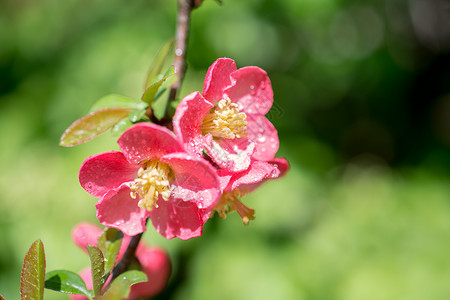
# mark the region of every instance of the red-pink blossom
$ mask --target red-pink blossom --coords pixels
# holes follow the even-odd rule
[[[103,225],[121,230],[128,235],[135,235],[146,230],[145,222],[148,216],[158,232],[168,239],[175,237],[182,239],[187,239],[201,235],[203,225],[212,208],[217,204],[220,196],[220,186],[215,170],[209,163],[202,159],[187,153],[177,139],[167,128],[149,123],[139,123],[126,130],[117,141],[122,152],[112,151],[92,156],[86,159],[80,169],[79,178],[82,187],[89,193],[100,200],[96,203],[97,217]]]
[[[147,275],[148,281],[136,284],[131,287],[130,294],[128,299],[148,298],[154,296],[162,291],[165,287],[169,278],[171,270],[171,264],[167,253],[163,250],[157,247],[150,247],[141,241],[138,246],[136,252],[136,257],[141,266],[141,270]],[[99,237],[103,231],[97,226],[87,223],[81,223],[76,226],[72,232],[72,236],[74,243],[86,252],[86,245],[91,245],[95,246]],[[80,272],[80,275],[85,282],[89,290],[93,288],[91,271],[89,267]],[[117,261],[121,259],[127,248],[131,238],[130,236],[124,235]],[[80,295],[71,295],[71,299],[76,300],[88,299]]]
[[[204,148],[215,163],[220,167],[236,173],[246,170],[249,166],[252,158],[256,160],[269,161],[273,159],[278,149],[279,143],[277,132],[265,115],[271,108],[273,101],[273,93],[270,80],[265,71],[257,67],[246,67],[237,69],[234,60],[226,58],[220,58],[213,63],[208,70],[204,83],[203,94],[195,92],[185,97],[178,106],[173,120],[174,131],[181,140],[187,151],[200,156]]]
[[[246,225],[250,222],[249,221],[254,219],[254,210],[246,206],[241,200],[241,198],[254,190],[269,179],[275,179],[284,175],[289,169],[289,165],[286,159],[282,158],[276,158],[268,162],[253,160],[252,161],[248,169],[239,173],[232,173],[225,169],[221,169],[217,170],[220,181],[222,193],[221,199],[215,208],[219,215],[223,218],[231,211],[236,210]]]

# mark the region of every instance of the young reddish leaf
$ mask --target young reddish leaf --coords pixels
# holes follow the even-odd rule
[[[97,243],[97,247],[100,249],[103,254],[104,258],[105,270],[105,276],[107,277],[113,268],[119,252],[122,242],[123,237],[123,233],[117,229],[111,228],[107,228],[98,239]]]
[[[159,89],[164,82],[164,81],[170,77],[175,74],[174,68],[175,67],[171,66],[162,79],[149,86],[142,96],[142,100],[150,105],[151,105]]]
[[[6,300],[1,294],[0,296],[0,300]]]
[[[129,97],[117,94],[110,94],[105,96],[100,99],[92,106],[90,110],[91,112],[106,108],[120,108],[133,109],[131,110],[138,109],[143,109],[147,107],[147,104],[141,101],[137,101]]]
[[[162,74],[161,73],[163,67],[167,60],[167,59],[172,52],[172,50],[174,43],[174,39],[172,38],[163,46],[157,55],[149,70],[145,84],[145,88],[146,90],[156,81],[158,76]]]
[[[44,290],[45,274],[45,255],[43,246],[42,241],[39,239],[31,245],[24,259],[22,271],[21,276],[21,282],[20,289],[21,299],[43,299]]]
[[[91,113],[79,119],[69,126],[62,136],[59,145],[69,147],[77,145],[88,141],[115,125],[119,121],[127,117],[131,110],[132,109],[120,108],[105,108]]]
[[[105,281],[103,277],[105,269],[104,268],[104,258],[99,248],[89,245],[87,245],[86,248],[88,251],[90,257],[91,263],[92,278],[93,282],[94,295],[97,296],[101,295],[103,285],[104,285]]]
[[[57,291],[64,293],[72,294],[83,295],[91,299],[92,297],[85,284],[81,277],[77,274],[73,272],[65,270],[57,270],[46,273],[45,288]]]

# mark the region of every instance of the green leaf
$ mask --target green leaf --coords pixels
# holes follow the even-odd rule
[[[141,271],[135,270],[129,270],[119,275],[117,278],[120,278],[128,280],[130,283],[130,285],[133,285],[139,283],[148,281],[148,279],[145,273]]]
[[[85,284],[81,277],[77,274],[71,271],[65,270],[57,270],[46,273],[45,288],[57,291],[64,293],[72,294],[83,295],[91,299],[92,297]]]
[[[147,90],[156,80],[157,82],[157,77],[161,75],[161,72],[167,60],[167,59],[172,52],[172,50],[174,43],[174,39],[172,38],[163,46],[157,55],[149,70],[145,84],[145,89]]]
[[[114,267],[122,242],[123,237],[123,233],[119,230],[112,228],[107,228],[98,239],[97,246],[101,251],[103,253],[105,269],[105,275],[107,278],[109,274]]]
[[[131,286],[138,283],[145,282],[148,280],[146,274],[140,271],[135,270],[131,270],[123,273],[118,276],[111,284],[107,291],[98,299],[105,300],[116,300],[127,298],[129,294]]]
[[[111,132],[114,137],[120,136],[124,131],[133,125],[133,123],[128,119],[130,118],[127,118],[120,121],[112,127]]]
[[[91,267],[92,277],[93,283],[94,295],[97,296],[101,295],[103,286],[105,282],[105,280],[103,277],[105,269],[104,262],[104,258],[99,248],[87,244],[86,248],[89,254],[91,262]]]
[[[121,278],[116,278],[113,282],[105,292],[103,296],[96,297],[96,299],[101,300],[120,300],[124,299],[128,297],[130,292],[130,287],[131,285],[129,281],[125,279]]]
[[[32,244],[27,253],[24,259],[21,276],[21,280],[20,289],[21,299],[43,299],[44,292],[45,272],[46,263],[44,250],[42,242],[39,238]]]
[[[150,105],[151,105],[159,89],[166,79],[170,77],[175,74],[175,70],[173,66],[171,66],[164,76],[158,81],[149,86],[146,90],[142,96],[142,100]]]
[[[147,104],[141,101],[137,101],[129,97],[117,94],[110,94],[103,97],[99,100],[92,106],[90,110],[91,112],[106,108],[116,108],[137,109],[143,109],[147,107]]]
[[[71,125],[67,129],[61,137],[59,145],[69,147],[77,145],[88,141],[112,127],[121,120],[127,117],[131,110],[123,108],[107,108],[99,110],[90,113],[84,117],[76,121]]]
[[[132,111],[129,115],[128,119],[133,123],[135,123],[144,120],[146,121],[149,120],[148,116],[146,115],[147,111],[145,109],[143,110],[138,110]]]

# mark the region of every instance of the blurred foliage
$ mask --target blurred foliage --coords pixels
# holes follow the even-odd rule
[[[279,131],[281,144],[279,155],[288,157],[293,167],[284,179],[269,183],[244,199],[249,206],[256,209],[256,220],[244,228],[237,216],[231,215],[225,220],[215,218],[207,223],[203,237],[189,241],[165,240],[151,229],[144,235],[147,242],[168,248],[174,263],[174,271],[168,288],[158,299],[344,299],[447,299],[449,292],[450,264],[448,258],[450,247],[450,122],[450,22],[448,2],[444,0],[283,0],[224,0],[222,5],[209,0],[193,12],[188,53],[188,71],[180,96],[201,89],[207,67],[218,57],[232,57],[239,66],[256,65],[265,69],[271,78],[275,95],[275,104],[268,116]],[[70,229],[80,221],[96,222],[94,200],[78,185],[77,171],[88,155],[118,148],[112,136],[104,135],[91,142],[70,149],[57,147],[59,138],[67,126],[88,112],[93,103],[106,94],[117,93],[139,99],[143,91],[148,67],[159,49],[175,32],[176,0],[1,0],[0,10],[0,208],[3,213],[0,222],[0,292],[8,299],[18,299],[21,264],[30,243],[40,237],[45,245],[48,269],[67,269],[77,271],[89,265],[88,259],[71,242]],[[46,291],[46,299],[67,299],[56,292]]]

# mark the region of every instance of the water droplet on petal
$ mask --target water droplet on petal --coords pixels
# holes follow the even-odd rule
[[[262,152],[266,152],[266,147],[265,149],[264,147],[260,149],[261,151]]]
[[[258,142],[263,143],[266,141],[266,137],[261,135],[262,136],[258,137],[257,141],[258,139]]]

